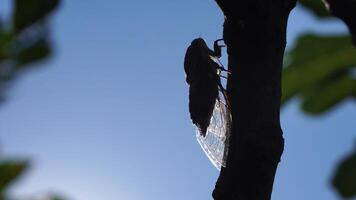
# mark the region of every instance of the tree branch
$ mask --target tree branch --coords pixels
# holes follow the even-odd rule
[[[323,0],[324,3],[326,7],[332,15],[341,19],[347,26],[352,36],[352,42],[355,47],[356,45],[356,0]]]
[[[223,36],[227,46],[228,58],[228,64],[231,74],[228,79],[227,89],[231,105],[232,119],[232,129],[226,168],[222,169],[213,194],[214,200],[270,200],[275,173],[284,147],[284,141],[279,119],[281,90],[281,75],[283,59],[286,42],[286,34],[287,22],[290,11],[295,6],[296,0],[251,0],[247,1],[235,0],[233,4],[231,0],[215,0],[224,13],[225,17]]]

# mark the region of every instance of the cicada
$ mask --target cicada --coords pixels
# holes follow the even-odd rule
[[[189,111],[192,122],[196,127],[196,135],[198,142],[209,159],[218,170],[225,165],[228,149],[228,144],[231,126],[231,120],[230,107],[226,91],[222,85],[221,78],[226,78],[229,72],[224,67],[219,60],[221,56],[221,47],[224,45],[219,45],[219,43],[222,39],[216,40],[214,43],[214,50],[210,49],[202,38],[196,38],[191,43],[186,52],[184,60],[184,67],[186,75],[186,81],[189,85]]]

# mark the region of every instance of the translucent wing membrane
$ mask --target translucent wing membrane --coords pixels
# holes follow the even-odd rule
[[[196,134],[197,140],[203,150],[213,165],[219,170],[226,165],[226,161],[228,150],[228,143],[230,134],[231,126],[231,115],[226,102],[221,99],[225,98],[218,98],[216,101],[212,116],[210,120],[210,123],[208,127],[207,132],[205,137],[201,134],[198,128],[196,130]]]

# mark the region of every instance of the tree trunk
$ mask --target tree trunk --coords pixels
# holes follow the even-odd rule
[[[249,0],[245,1],[237,0],[216,0],[225,15],[224,31],[223,36],[227,46],[228,58],[228,66],[231,73],[228,79],[227,89],[231,105],[232,117],[232,130],[226,167],[222,169],[212,196],[216,200],[270,200],[275,173],[283,151],[284,145],[280,123],[281,73],[286,40],[286,30],[289,13],[295,5],[296,0]]]

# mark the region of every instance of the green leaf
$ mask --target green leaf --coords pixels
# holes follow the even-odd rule
[[[50,45],[47,40],[42,39],[27,48],[18,53],[18,54],[16,57],[17,65],[20,67],[24,65],[31,64],[29,63],[37,62],[48,57],[51,53],[51,50]]]
[[[312,60],[316,57],[322,55],[327,55],[332,54],[339,51],[344,48],[351,48],[353,47],[349,44],[351,39],[348,35],[318,35],[311,33],[306,33],[298,37],[295,47],[290,51],[288,52],[288,56],[293,60],[292,66],[300,64],[308,60]]]
[[[22,161],[3,161],[1,162],[0,163],[0,193],[4,193],[3,192],[9,185],[10,184],[20,176],[28,166],[28,162]]]
[[[341,162],[337,168],[336,172],[333,178],[332,183],[333,185],[342,197],[347,198],[355,197],[356,195],[356,152],[354,152],[354,153],[343,160]]]
[[[349,77],[344,74],[336,80],[334,80],[328,84],[324,84],[308,93],[308,95],[303,95],[304,102],[302,104],[302,109],[306,112],[313,114],[320,114],[329,110],[338,103],[356,92],[356,81]]]
[[[58,0],[15,0],[14,24],[14,27],[17,32],[26,28],[39,21],[40,20],[44,19],[49,14],[58,6],[60,1]]]
[[[3,20],[0,15],[0,32],[2,32],[4,28],[4,25]]]
[[[299,2],[302,6],[311,11],[312,11],[313,14],[321,18],[327,17],[331,17],[331,16],[327,10],[322,0],[299,0]]]
[[[42,199],[51,200],[62,200],[66,199],[60,196],[61,195],[54,194],[50,194],[48,195],[44,195],[40,198],[38,200],[44,200]],[[38,198],[34,199],[35,200],[37,200],[37,199]]]
[[[50,200],[64,200],[64,198],[57,196],[53,196],[48,198]]]
[[[351,39],[347,36],[320,36],[309,34],[307,34],[300,37],[297,41],[295,47],[288,52],[288,60],[290,64],[283,69],[282,86],[282,103],[285,103],[296,95],[300,96],[304,102],[303,108],[307,111],[315,114],[323,112],[340,101],[347,96],[351,96],[355,94],[353,93],[346,94],[347,91],[352,92],[350,88],[340,91],[330,91],[334,88],[349,84],[342,81],[339,83],[334,83],[333,81],[341,80],[349,76],[348,71],[356,66],[356,49],[352,47],[349,41]],[[316,94],[324,96],[331,95],[335,95],[324,99],[322,98],[317,98]],[[308,91],[312,90],[314,94],[312,95],[308,95]],[[342,74],[345,77],[340,76],[340,72],[346,72]],[[337,79],[332,77],[340,77]]]
[[[9,57],[9,43],[11,43],[12,42],[14,38],[14,34],[12,32],[4,31],[0,31],[0,61],[1,61]]]

